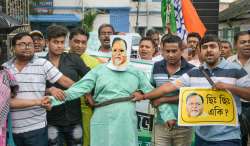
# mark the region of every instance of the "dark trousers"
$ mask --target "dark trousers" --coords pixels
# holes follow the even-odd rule
[[[250,103],[248,102],[242,102],[242,112],[239,118],[240,122],[241,132],[242,138],[241,136],[242,140],[242,146],[247,146],[248,140],[248,136],[250,133]]]
[[[226,140],[222,141],[208,141],[204,140],[198,136],[196,134],[195,137],[195,146],[241,146],[241,140],[239,139]]]
[[[17,134],[13,134],[14,140],[16,146],[48,146],[48,134],[47,127],[40,129],[27,132]]]
[[[83,132],[82,125],[80,124],[74,124],[76,125],[60,126],[48,125],[48,132],[49,142],[49,146],[64,146],[65,143],[68,146],[82,146],[83,140]]]

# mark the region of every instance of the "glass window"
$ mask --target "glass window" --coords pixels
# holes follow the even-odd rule
[[[225,40],[230,41],[228,42],[232,42],[235,40],[233,40],[236,33],[238,33],[240,31],[240,27],[235,27],[233,28],[223,28],[223,29],[219,31],[219,36]]]

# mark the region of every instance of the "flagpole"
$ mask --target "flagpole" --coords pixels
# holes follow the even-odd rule
[[[135,30],[138,34],[139,32],[139,12],[140,0],[137,0],[138,4],[137,2],[137,7],[136,20],[136,28]]]

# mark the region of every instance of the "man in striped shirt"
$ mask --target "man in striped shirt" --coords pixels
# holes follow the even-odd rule
[[[235,99],[239,115],[241,111],[240,97],[246,100],[250,101],[250,78],[246,71],[236,64],[231,63],[220,57],[220,48],[219,39],[215,36],[207,35],[201,40],[200,45],[200,52],[204,60],[204,64],[202,65],[207,73],[215,83],[214,87],[218,89],[229,90],[233,95]],[[196,126],[196,138],[195,140],[196,146],[241,146],[240,127],[238,126],[235,127],[231,126],[218,125],[220,126]],[[211,86],[199,69],[196,67],[184,74],[179,78],[172,82],[164,84],[151,92],[147,94],[135,97],[134,100],[147,99],[153,99],[176,90],[183,86],[190,87],[211,87]]]
[[[240,65],[241,66],[248,72],[249,75],[250,71],[250,32],[246,31],[241,31],[234,36],[234,45],[237,50],[237,54],[236,54],[232,56],[227,59],[228,61],[233,62]],[[242,139],[242,146],[247,146],[247,142],[248,144],[250,141],[248,140],[250,135],[250,122],[249,124],[250,116],[250,103],[249,101],[241,100],[242,108],[242,113],[240,123],[241,121]]]
[[[13,126],[14,140],[17,146],[48,146],[48,140],[46,114],[46,110],[41,106],[46,102],[46,98],[44,98],[45,93],[46,81],[47,80],[53,83],[57,82],[66,88],[70,87],[74,82],[66,77],[60,72],[48,61],[44,59],[34,56],[34,43],[31,36],[27,33],[19,33],[14,36],[12,40],[12,44],[15,56],[10,60],[2,65],[7,67],[14,75],[19,85],[19,90],[15,98],[10,101],[11,109],[11,113]]]

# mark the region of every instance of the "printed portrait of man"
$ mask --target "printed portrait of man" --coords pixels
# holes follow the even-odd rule
[[[113,65],[118,67],[123,66],[125,66],[127,63],[127,45],[126,41],[118,37],[119,38],[114,38],[113,42],[112,43],[112,61]]]
[[[187,96],[186,101],[186,108],[188,116],[189,117],[197,117],[203,114],[204,104],[204,100],[202,96],[196,93],[191,93]]]
[[[129,64],[130,60],[131,46],[132,39],[130,36],[112,35],[110,39],[111,41],[111,45],[110,43],[112,53],[111,56],[111,58],[107,65],[107,67],[111,69],[112,70],[119,71],[123,71],[127,70],[127,68]]]

